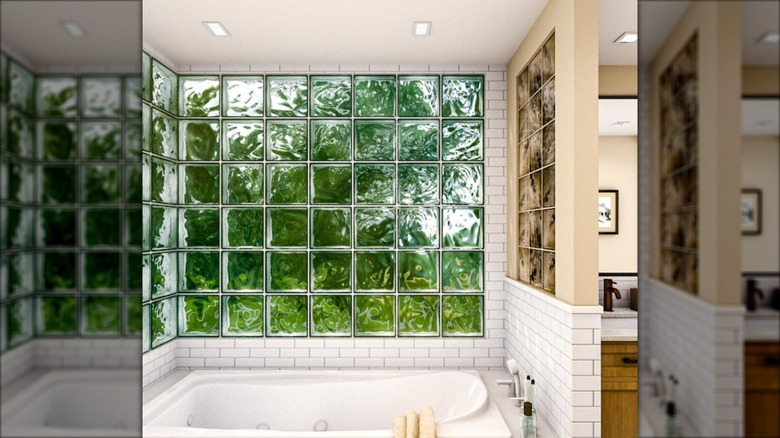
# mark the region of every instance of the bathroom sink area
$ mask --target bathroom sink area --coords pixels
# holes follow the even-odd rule
[[[617,341],[637,341],[638,319],[638,312],[628,308],[613,308],[613,312],[603,312],[601,316],[601,338],[602,342]]]
[[[776,341],[780,340],[780,311],[766,307],[761,307],[752,312],[745,312],[745,341]]]

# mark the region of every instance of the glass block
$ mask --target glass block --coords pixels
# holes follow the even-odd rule
[[[180,267],[181,271],[181,290],[190,291],[217,291],[219,288],[219,273],[220,261],[218,252],[188,252],[179,254]]]
[[[325,247],[350,247],[351,241],[351,212],[349,208],[316,208],[312,210],[312,246],[316,248]]]
[[[230,295],[222,297],[223,301],[222,310],[222,336],[263,336],[264,332],[264,310],[263,301],[264,297],[261,295]]]
[[[483,114],[484,100],[483,94],[484,86],[484,80],[482,76],[444,76],[442,80],[442,115],[445,117],[481,117]]]
[[[267,219],[268,247],[307,247],[308,239],[308,213],[306,209],[294,209],[271,208],[267,209]]]
[[[177,291],[177,280],[178,274],[177,253],[157,253],[151,255],[151,275],[152,299],[162,296],[168,295]]]
[[[142,97],[142,89],[141,78],[138,76],[126,76],[124,80],[124,103],[125,115],[128,117],[138,117],[141,115]]]
[[[308,286],[307,275],[307,252],[269,252],[268,255],[267,265],[268,291],[279,292],[306,292]]]
[[[175,338],[177,333],[176,312],[176,297],[157,302],[151,303],[151,345],[153,349]]]
[[[399,252],[398,274],[399,278],[399,290],[404,291],[437,291],[439,283],[438,278],[438,252],[434,252],[416,251],[417,252]]]
[[[439,115],[439,78],[435,76],[399,76],[399,88],[398,105],[400,117],[435,117]]]
[[[69,122],[41,121],[37,123],[39,150],[39,156],[45,160],[72,160],[76,158],[77,150],[77,127],[75,123]]]
[[[267,76],[268,95],[267,110],[269,116],[282,117],[307,117],[308,89],[307,76]]]
[[[308,332],[308,301],[306,296],[297,295],[290,295],[278,296],[268,296],[266,305],[267,313],[267,336],[306,336]]]
[[[81,122],[81,155],[82,159],[93,160],[113,160],[118,159],[121,155],[121,137],[122,127],[119,122]]]
[[[351,158],[351,140],[352,134],[350,121],[322,121],[316,120],[311,122],[312,134],[311,161],[349,161]]]
[[[151,115],[152,111],[148,105],[144,104],[142,107],[142,144],[143,150],[150,151],[151,149],[151,134],[152,130]]]
[[[121,114],[121,89],[122,87],[121,78],[117,77],[85,77],[81,78],[81,115],[88,117],[113,117]]]
[[[146,204],[142,206],[142,232],[143,236],[142,243],[142,250],[145,252],[151,250],[151,206]]]
[[[351,289],[351,279],[352,257],[350,252],[311,252],[311,273],[313,289],[316,292],[326,291],[333,292],[339,291],[348,293]]]
[[[355,325],[355,336],[395,336],[395,312],[394,297],[391,295],[358,295],[354,297],[355,305],[354,313]]]
[[[555,207],[555,166],[548,166],[542,170],[542,184],[541,203],[542,207]]]
[[[542,90],[542,111],[543,115],[542,119],[542,123],[545,124],[555,119],[555,83],[553,79],[546,84]]]
[[[35,266],[35,255],[28,253],[17,253],[8,256],[5,260],[7,260],[7,267],[8,273],[7,278],[4,278],[2,284],[4,287],[0,289],[6,291],[9,297],[26,293],[35,290],[36,286],[36,279],[34,275],[37,270],[33,270],[28,267]]]
[[[264,276],[263,272],[265,266],[262,252],[224,252],[223,255],[225,284],[225,289],[235,291],[262,291]]]
[[[439,203],[439,167],[436,165],[414,165],[398,165],[398,200],[399,204],[412,205],[410,204],[425,205],[434,205]]]
[[[396,81],[394,76],[355,76],[355,112],[357,117],[393,117],[395,114]]]
[[[393,165],[356,165],[354,170],[356,183],[356,204],[393,204],[394,200],[395,186],[395,169]]]
[[[125,252],[125,280],[126,284],[125,286],[126,290],[135,291],[141,291],[143,287],[143,280],[144,282],[143,274],[144,266],[143,257],[140,251],[134,251],[130,250]]]
[[[541,212],[536,211],[528,213],[529,246],[533,248],[541,248],[541,232],[542,228],[541,219]]]
[[[355,252],[355,279],[357,291],[393,291],[395,288],[395,252],[381,252],[374,251],[370,252]]]
[[[193,121],[186,121],[180,121],[181,143],[181,150],[180,155],[183,160],[206,161],[215,161],[219,159],[219,122]]]
[[[151,325],[150,306],[145,304],[142,308],[142,352],[146,352],[150,350],[151,346]]]
[[[543,132],[543,140],[542,153],[543,165],[551,164],[555,162],[555,123],[553,122],[544,127]]]
[[[308,186],[307,167],[305,164],[295,165],[269,165],[267,166],[268,180],[268,197],[267,202],[270,204],[307,204]]]
[[[399,315],[398,319],[399,331],[399,336],[435,336],[439,335],[439,297],[434,295],[404,295],[399,297]]]
[[[120,186],[121,182],[119,166],[111,165],[94,165],[88,166],[84,165],[82,167],[82,202],[87,203],[99,203],[103,204],[108,203],[114,204],[120,202]]]
[[[241,247],[263,247],[264,233],[263,209],[223,209],[225,218],[223,236],[223,246],[232,248]]]
[[[4,243],[9,248],[31,248],[34,244],[33,238],[34,234],[34,227],[33,227],[35,215],[33,209],[29,208],[15,208],[10,207],[0,211],[3,216],[0,226],[4,226],[3,237]]]
[[[144,195],[144,190],[152,188],[150,187],[145,187],[146,181],[144,178],[143,169],[141,163],[136,163],[132,164],[129,164],[124,167],[125,171],[125,191],[124,196],[125,203],[138,205],[144,200],[150,199]]]
[[[13,109],[9,109],[7,113],[6,129],[7,135],[5,142],[5,149],[10,152],[28,158],[33,158],[35,149],[35,134],[36,126],[33,119]]]
[[[180,178],[181,196],[183,203],[188,204],[217,204],[219,201],[219,165],[182,165]]]
[[[387,208],[359,208],[355,210],[355,225],[356,247],[369,247],[394,248],[395,222],[395,214],[393,209]]]
[[[44,116],[72,117],[76,115],[77,109],[78,88],[76,78],[71,76],[65,77],[48,77],[38,77],[36,81],[37,85],[36,99],[37,115]]]
[[[483,316],[484,310],[483,297],[476,295],[455,295],[453,296],[444,296],[442,302],[442,332],[444,336],[483,336]]]
[[[546,81],[552,77],[555,73],[555,34],[552,34],[545,44],[542,53],[542,80]]]
[[[352,297],[348,295],[318,295],[312,297],[311,312],[312,325],[311,336],[352,336]]]
[[[9,64],[9,72],[8,99],[9,103],[19,108],[28,113],[33,113],[34,91],[34,77],[32,73],[21,65],[12,61]]]
[[[544,252],[542,261],[543,265],[542,267],[543,271],[543,289],[551,293],[555,293],[555,252]]]
[[[446,161],[470,161],[483,159],[483,121],[446,121],[443,123],[442,136],[442,159]]]
[[[125,298],[125,333],[128,335],[140,335],[142,332],[144,307],[139,296],[129,296]]]
[[[219,230],[220,214],[219,209],[214,209],[180,209],[179,227],[181,235],[179,241],[181,247],[219,247]]]
[[[529,280],[532,285],[538,288],[542,288],[543,281],[542,278],[542,250],[529,249],[530,261],[530,271]]]
[[[76,333],[77,325],[76,304],[76,298],[71,296],[39,296],[37,299],[37,313],[36,317],[37,325],[37,334],[46,335],[71,335]]]
[[[528,67],[529,73],[529,90],[531,95],[535,94],[537,90],[541,88],[542,82],[542,51],[538,51],[535,55],[530,62]]]
[[[434,248],[438,247],[439,238],[439,210],[436,208],[402,208],[398,210],[398,248]]]
[[[76,254],[69,252],[54,253],[53,252],[41,254],[42,261],[43,289],[48,290],[71,290],[76,288]]]
[[[232,77],[228,76],[223,78],[223,115],[228,116],[237,116],[262,117],[264,104],[264,84],[262,76],[238,76]]]
[[[118,290],[120,286],[121,277],[120,273],[121,269],[121,258],[119,253],[106,253],[108,252],[94,253],[90,253],[82,254],[84,276],[82,281],[84,289],[97,290]]]
[[[483,290],[483,252],[479,251],[470,251],[456,252],[446,251],[442,253],[442,284],[444,292],[475,292]]]
[[[352,111],[351,86],[351,80],[350,76],[311,76],[311,117],[349,117]]]
[[[121,298],[118,296],[86,296],[81,298],[81,333],[89,335],[119,335],[121,332]]]
[[[164,109],[173,114],[178,114],[178,94],[177,77],[172,71],[154,59],[152,63],[151,75],[152,89],[151,102],[160,108]]]
[[[178,220],[176,208],[152,206],[151,213],[151,227],[152,249],[173,249],[177,248],[178,236]]]
[[[482,222],[483,212],[482,208],[460,208],[458,209],[444,209],[442,225],[443,245],[445,248],[458,247],[482,247],[482,232],[483,226]]]
[[[39,214],[38,229],[37,233],[39,246],[72,246],[76,245],[76,211],[72,209],[67,209],[60,208],[56,209],[43,209],[39,210]],[[90,224],[87,224],[86,228],[90,228]],[[118,221],[116,229],[118,232]]]
[[[399,124],[399,159],[406,161],[434,161],[438,160],[439,152],[439,125],[438,121],[401,121]]]
[[[175,119],[157,110],[152,110],[151,123],[151,151],[156,154],[175,159],[178,157],[178,124]]]
[[[0,169],[7,178],[6,182],[0,179],[0,189],[1,199],[5,199],[22,203],[31,203],[35,202],[35,166],[26,162],[8,159],[8,160],[0,164]]]
[[[203,295],[199,296],[179,296],[179,336],[197,335],[202,336],[219,336],[220,315],[219,296],[215,295]]]
[[[263,160],[263,144],[264,138],[262,122],[253,122],[225,121],[223,124],[223,131],[225,140],[225,148],[223,156],[224,160],[234,160],[259,161]]]
[[[20,344],[29,339],[33,336],[33,299],[22,299],[11,302],[5,307],[0,309],[5,310],[5,327],[8,347],[12,347]]]
[[[263,165],[223,165],[223,176],[225,184],[223,196],[223,204],[262,204],[263,200]]]
[[[150,56],[146,53],[142,51],[142,92],[143,100],[147,101],[151,101],[152,91],[152,77],[151,70],[152,60]]]
[[[444,165],[442,178],[443,182],[442,195],[442,202],[445,204],[470,205],[481,204],[483,201],[483,169],[481,164],[471,165]]]
[[[352,191],[352,173],[350,165],[312,165],[312,203],[317,204],[350,204]]]
[[[141,161],[141,153],[143,149],[143,130],[145,129],[142,122],[126,122],[125,123],[124,143],[125,153],[125,158],[134,161]]]
[[[122,210],[118,209],[88,209],[83,211],[83,238],[82,243],[88,246],[120,246],[120,223],[121,219],[120,217]],[[46,213],[53,213],[52,210]]]
[[[8,71],[9,59],[4,53],[0,52],[0,101],[7,102],[8,92]]]
[[[283,121],[272,120],[268,122],[268,159],[276,161],[305,161],[308,157],[308,123],[304,120]]]
[[[178,79],[181,87],[181,112],[183,116],[198,117],[215,117],[219,116],[219,102],[220,90],[218,77],[214,76],[183,76]]]
[[[395,122],[391,120],[355,120],[355,159],[361,161],[392,161],[395,157]]]

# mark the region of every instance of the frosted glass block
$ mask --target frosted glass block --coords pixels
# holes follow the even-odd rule
[[[306,336],[308,332],[308,301],[306,296],[284,295],[267,296],[266,310],[267,308],[267,336]]]
[[[203,295],[199,296],[179,296],[179,336],[219,336],[220,314],[219,296],[215,295]]]
[[[399,297],[399,317],[398,315],[399,336],[435,336],[439,335],[439,297],[434,295],[403,295]]]
[[[142,308],[142,351],[145,352],[149,351],[151,342],[151,327],[150,306],[145,304]]]
[[[398,248],[434,248],[438,247],[439,237],[439,210],[435,208],[402,208],[398,210]]]
[[[356,247],[363,247],[393,248],[395,239],[395,213],[393,209],[387,208],[357,208],[355,211],[355,229]]]
[[[542,232],[542,244],[543,248],[553,250],[555,249],[555,210],[553,209],[543,210],[542,221],[543,219]]]
[[[151,110],[149,105],[144,104],[142,107],[142,150],[147,151],[151,151],[151,134],[152,130],[151,115]]]
[[[438,279],[438,252],[415,251],[417,252],[398,252],[399,261],[398,264],[399,288],[400,291],[438,291],[439,280]]]
[[[395,253],[388,251],[384,252],[373,251],[369,252],[355,252],[355,275],[356,291],[360,292],[365,291],[393,291],[395,288]]]
[[[218,291],[219,287],[220,263],[218,252],[186,252],[184,253],[179,253],[180,271],[180,291],[192,291],[196,292],[205,291]]]
[[[8,271],[7,282],[2,285],[7,286],[6,291],[9,297],[19,295],[33,291],[36,286],[34,274],[36,270],[28,268],[36,265],[34,254],[17,253],[10,255],[6,258]]]
[[[352,170],[350,165],[312,165],[312,204],[350,204],[352,196]]]
[[[399,159],[406,161],[434,161],[438,160],[439,152],[439,121],[401,121],[399,124]]]
[[[175,119],[157,110],[153,110],[151,122],[151,151],[156,154],[175,159],[178,157],[178,124]]]
[[[391,120],[356,120],[354,125],[355,127],[355,159],[361,161],[392,161],[395,156],[396,134],[395,122]]]
[[[305,120],[283,121],[278,121],[272,120],[268,122],[268,160],[296,161],[305,161],[308,157],[308,125]]]
[[[88,117],[114,117],[121,114],[121,102],[122,82],[120,77],[83,77],[81,80],[81,115]],[[140,113],[140,103],[138,109]]]
[[[355,112],[357,117],[393,117],[395,112],[396,81],[394,76],[355,76]]]
[[[303,164],[299,165],[269,165],[267,166],[268,180],[268,197],[267,202],[270,204],[307,204],[308,188],[307,165]]]
[[[350,117],[352,110],[351,80],[350,76],[311,76],[311,105],[312,117]]]
[[[306,292],[308,285],[307,252],[269,252],[267,255],[267,272],[268,284],[267,291],[272,292]]]
[[[16,62],[11,61],[9,64],[9,73],[8,100],[10,104],[15,106],[28,113],[33,113],[34,91],[34,77],[31,72]]]
[[[262,122],[224,121],[222,133],[223,132],[225,145],[223,159],[228,160],[257,161],[263,160],[264,138]]]
[[[267,100],[268,115],[274,117],[304,117],[308,115],[308,78],[305,76],[268,76],[267,80],[268,96]]]
[[[157,61],[153,59],[151,73],[152,91],[151,102],[160,108],[164,109],[173,114],[178,114],[178,84],[176,75],[169,69]]]
[[[327,291],[330,292],[349,292],[351,288],[351,279],[352,257],[350,252],[311,252],[311,283],[315,292]]]
[[[442,159],[446,161],[470,161],[483,159],[483,121],[446,121],[443,123],[442,136]]]
[[[231,248],[244,247],[255,247],[262,248],[264,240],[264,232],[263,209],[251,208],[240,209],[236,208],[224,208],[223,212],[225,219],[223,226],[225,230],[223,233],[223,246]]]
[[[399,76],[399,88],[398,105],[400,117],[435,117],[439,115],[439,76]]]
[[[262,291],[264,287],[264,261],[263,252],[224,252],[223,257],[224,269],[223,273],[225,280],[225,290],[238,291]]]
[[[120,202],[120,196],[121,176],[120,167],[115,165],[81,165],[81,171],[82,175],[81,200],[83,203],[106,204],[115,204]]]
[[[219,159],[219,122],[193,121],[180,121],[181,145],[181,150],[180,155],[183,160],[206,161],[215,161]]]
[[[455,295],[443,297],[442,304],[442,332],[444,336],[483,336],[483,322],[484,318],[483,313],[484,305],[482,296],[470,295]]]
[[[354,169],[356,189],[356,204],[392,204],[394,201],[395,189],[395,167],[392,165],[355,165]]]
[[[460,247],[482,247],[483,224],[482,220],[484,211],[480,208],[457,208],[455,209],[444,209],[442,224],[443,244],[445,248]]]
[[[439,169],[438,165],[418,165],[398,165],[398,203],[409,205],[434,205],[439,203]]]
[[[483,252],[479,251],[464,251],[458,252],[446,251],[442,253],[442,289],[446,292],[478,292],[483,290],[483,270],[484,272]]]
[[[177,283],[178,273],[178,257],[177,253],[156,253],[151,255],[151,275],[152,299],[168,295],[175,293],[178,289]]]
[[[82,283],[84,289],[93,290],[119,290],[121,285],[120,262],[121,258],[119,253],[115,252],[91,252],[82,255],[82,264],[83,270]]]
[[[181,88],[180,92],[181,98],[181,112],[183,116],[196,117],[215,117],[219,116],[219,102],[220,90],[218,77],[214,76],[180,76],[179,81]]]
[[[224,97],[223,106],[223,114],[226,116],[239,116],[262,117],[264,105],[264,84],[262,76],[227,76],[223,78],[223,93]]]
[[[395,300],[393,295],[358,295],[354,297],[355,303],[354,315],[355,323],[355,336],[395,336]]]
[[[469,205],[481,204],[483,201],[483,169],[481,164],[475,165],[444,165],[442,177],[442,202],[446,204]]]
[[[76,78],[72,76],[67,76],[63,77],[38,77],[36,81],[37,86],[36,95],[36,114],[40,116],[47,116],[70,117],[75,116],[77,112],[78,87]]]
[[[143,52],[142,55],[142,97],[144,101],[150,102],[152,99],[152,71],[151,73],[152,59],[147,53]]]
[[[246,164],[244,165],[223,165],[223,170],[224,190],[222,200],[223,204],[263,204],[263,184],[264,180],[262,164],[256,165]]]
[[[484,80],[482,76],[444,76],[442,82],[442,115],[445,117],[480,117],[483,115],[484,99],[483,95],[484,91]]]
[[[35,202],[35,166],[27,162],[14,160],[9,158],[0,163],[0,169],[2,171],[5,181],[0,179],[0,199],[4,199],[24,203],[31,203]]]
[[[181,247],[219,247],[219,230],[220,214],[219,209],[180,209],[179,228],[181,235],[179,241]]]
[[[173,297],[165,300],[152,303],[151,306],[151,347],[155,348],[167,342],[175,337],[177,333],[176,309],[177,305],[176,297]]]
[[[121,141],[122,125],[118,122],[82,122],[80,130],[81,138],[81,155],[82,159],[93,160],[115,160],[121,157]]]
[[[219,203],[219,196],[220,192],[219,187],[219,165],[184,165],[180,167],[180,187],[181,193],[180,198],[184,204],[215,204]]]
[[[27,299],[22,299],[11,302],[2,308],[5,312],[5,324],[7,343],[8,347],[13,347],[20,344],[29,339],[33,336],[33,300],[29,298]]]
[[[149,251],[151,248],[151,205],[142,205],[142,222],[143,232],[142,251]]]
[[[141,161],[141,153],[143,149],[143,130],[145,129],[142,122],[126,122],[125,125],[124,142],[125,158],[134,161]]]
[[[312,297],[311,310],[311,317],[312,323],[311,336],[352,336],[352,297],[348,295],[319,295]]]
[[[351,212],[349,208],[311,208],[312,220],[312,247],[316,248],[333,247],[349,248],[351,243]]]
[[[142,97],[142,87],[141,78],[138,76],[126,76],[124,79],[124,106],[125,116],[129,118],[139,117],[141,115]]]
[[[176,164],[163,160],[152,158],[151,163],[151,197],[152,201],[172,204],[177,202],[178,198],[178,169]]]
[[[542,103],[542,113],[543,111],[542,123],[545,124],[555,119],[555,83],[553,79],[546,84],[542,90],[542,95],[541,99]]]
[[[122,318],[121,309],[121,297],[117,296],[81,296],[81,333],[87,335],[119,335],[121,332],[121,322]]]
[[[177,232],[178,228],[177,211],[175,208],[152,206],[151,217],[151,233],[153,249],[173,249],[177,248]]]
[[[77,134],[77,124],[70,122],[40,121],[37,124],[37,139],[39,146],[39,156],[45,160],[72,160],[76,158],[78,147]]]
[[[311,122],[312,136],[311,157],[312,161],[349,161],[351,158],[351,144],[352,134],[350,121],[321,121],[317,120]]]
[[[77,319],[76,310],[76,298],[71,296],[40,296],[36,298],[37,310],[36,320],[37,322],[36,334],[49,335],[72,335],[76,333],[76,323]]]
[[[2,225],[4,225],[3,239],[5,244],[8,248],[30,248],[33,246],[34,226],[33,228],[35,214],[34,210],[27,208],[17,208],[9,207],[6,209],[2,210],[4,215]]]
[[[36,126],[34,120],[13,109],[9,109],[7,112],[6,132],[7,134],[4,138],[5,149],[9,152],[14,153],[22,157],[31,158],[35,157],[35,134]]]
[[[223,301],[222,308],[222,336],[248,336],[259,337],[264,335],[264,297],[261,295],[230,295],[222,297]]]
[[[308,239],[308,213],[306,209],[267,208],[267,221],[268,247],[307,247]]]

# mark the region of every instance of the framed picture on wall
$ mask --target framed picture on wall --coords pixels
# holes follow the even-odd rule
[[[762,232],[762,193],[760,189],[743,189],[741,196],[741,229],[743,235],[760,235]]]
[[[598,224],[599,234],[618,234],[619,215],[618,214],[618,190],[599,190],[598,203]]]

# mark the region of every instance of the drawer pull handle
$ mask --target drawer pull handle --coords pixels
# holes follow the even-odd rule
[[[624,364],[638,364],[638,359],[634,359],[626,357],[625,357],[621,359]]]
[[[776,357],[768,356],[764,358],[765,365],[768,366],[780,366],[780,357]]]

